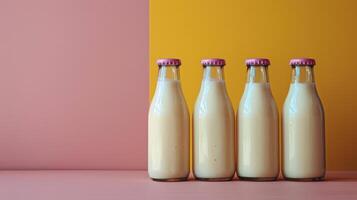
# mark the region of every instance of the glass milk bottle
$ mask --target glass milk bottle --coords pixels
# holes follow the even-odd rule
[[[155,93],[150,107],[148,119],[148,171],[149,175],[153,180],[162,181],[179,181],[186,180],[189,175],[189,162],[190,158],[189,151],[189,133],[190,129],[189,120],[189,113],[183,94],[180,83],[180,77],[179,73],[180,59],[161,59],[156,62],[159,66],[159,74]]]
[[[271,92],[268,75],[268,67],[271,62],[267,59],[258,58],[246,60],[247,70],[247,84],[246,82],[244,93],[241,99],[237,115],[238,133],[238,175],[241,179],[246,180],[267,181],[276,180],[279,174],[279,159],[278,112],[277,107]]]
[[[284,104],[282,122],[283,144],[283,174],[286,179],[295,180],[322,180],[325,174],[325,137],[324,116],[324,112],[321,101],[318,95],[314,79],[313,67],[315,64],[315,59],[293,59],[289,62],[292,67],[292,79],[287,97]]]
[[[226,89],[223,71],[223,67],[226,62],[222,59],[206,59],[201,61],[203,68],[203,78],[199,95],[196,101],[193,119],[193,169],[195,178],[200,180],[215,181],[231,180],[234,176],[235,170],[234,141],[234,112]]]

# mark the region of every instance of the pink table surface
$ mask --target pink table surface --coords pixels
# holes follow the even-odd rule
[[[148,178],[146,171],[99,171],[70,170],[62,171],[41,170],[37,171],[0,171],[0,200],[15,200],[19,199],[34,200],[55,200],[59,199],[64,200],[74,199],[79,200],[84,200],[98,199],[102,200],[135,199],[153,199],[157,200],[164,199],[203,199],[207,200],[214,199],[290,199],[357,199],[357,172],[329,172],[326,181],[320,182],[290,182],[286,181],[266,182],[248,182],[236,180],[229,182],[202,182],[191,180],[186,182],[166,183],[153,181]]]

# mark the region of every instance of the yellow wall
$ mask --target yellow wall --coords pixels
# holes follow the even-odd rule
[[[312,57],[317,59],[317,65],[315,71],[319,94],[323,101],[326,115],[327,166],[329,170],[357,170],[357,40],[357,1],[351,0],[277,0],[273,1],[259,0],[150,0],[150,92],[151,98],[154,92],[157,74],[156,59],[163,57],[175,57],[182,58],[181,77],[184,93],[191,112],[200,86],[202,68],[200,64],[200,59],[208,57],[218,57],[225,58],[227,62],[225,69],[226,79],[229,94],[236,110],[243,91],[246,69],[244,65],[244,60],[249,57],[268,57],[271,61],[270,72],[270,79],[274,96],[281,112],[283,102],[287,94],[290,81],[290,68],[288,64],[290,58],[297,57]]]

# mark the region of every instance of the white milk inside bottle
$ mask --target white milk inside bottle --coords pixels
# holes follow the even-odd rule
[[[283,141],[283,174],[286,179],[295,180],[322,180],[325,174],[325,150],[324,113],[321,101],[318,95],[314,79],[313,68],[316,62],[312,59],[293,59],[290,63],[292,67],[292,81],[290,87],[289,92],[284,104],[282,121]]]
[[[230,180],[234,177],[235,169],[234,142],[234,112],[228,95],[226,89],[223,73],[223,67],[226,62],[222,59],[206,59],[201,61],[204,67],[203,78],[199,95],[196,101],[193,119],[193,169],[195,177],[200,180],[207,180],[211,181],[220,180]]]
[[[261,181],[276,180],[279,174],[279,144],[278,111],[270,87],[267,70],[270,63],[268,59],[248,59],[246,62],[248,68],[247,75],[247,84],[246,82],[244,93],[241,99],[237,115],[238,135],[238,176],[244,180],[254,180]]]
[[[158,59],[159,71],[159,75],[155,93],[150,106],[148,121],[148,171],[149,175],[153,180],[164,181],[175,181],[186,180],[189,174],[189,129],[189,112],[181,88],[179,74],[179,70],[180,60],[176,59]]]

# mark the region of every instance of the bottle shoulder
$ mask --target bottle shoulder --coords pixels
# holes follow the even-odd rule
[[[315,84],[309,83],[294,83],[296,84],[291,84],[287,95],[284,104],[292,104],[290,103],[299,104],[321,104],[321,101],[316,88]]]
[[[274,98],[270,88],[270,85],[265,83],[248,83],[250,84],[246,84],[244,92],[240,100],[239,107],[251,107],[251,110],[255,108],[259,109],[262,107],[268,107],[277,108],[277,106]]]
[[[198,116],[199,115],[226,115],[230,115],[234,116],[234,112],[233,107],[231,101],[229,97],[226,93],[222,94],[212,93],[212,94],[201,92],[198,96],[195,103],[194,110],[194,114]]]
[[[227,103],[231,104],[231,101],[228,95],[225,85],[224,81],[209,81],[206,80],[202,81],[201,87],[198,95],[196,99],[196,104],[204,103],[223,104],[227,104]]]
[[[188,108],[183,94],[181,88],[178,84],[177,81],[171,81],[159,82],[158,80],[158,85],[157,85],[155,93],[152,100],[150,104],[149,112],[149,116],[150,114],[171,115],[177,113],[181,113],[185,115],[188,114]]]
[[[284,113],[306,113],[315,114],[319,113],[323,115],[324,113],[322,102],[317,92],[316,88],[314,84],[308,83],[310,84],[291,84],[289,91],[284,103],[283,110]]]

